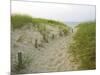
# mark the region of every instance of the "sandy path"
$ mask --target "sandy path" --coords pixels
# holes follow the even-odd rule
[[[28,73],[32,73],[45,72],[49,72],[64,71],[73,70],[77,70],[78,65],[72,62],[71,59],[72,61],[72,56],[70,56],[70,53],[69,55],[68,50],[69,46],[73,39],[72,36],[74,35],[74,31],[72,34],[71,30],[67,36],[60,37],[56,39],[53,39],[55,40],[48,42],[50,43],[46,43],[44,48],[38,48],[40,49],[36,51],[32,60],[31,64],[28,66],[26,66],[28,67],[21,72]]]

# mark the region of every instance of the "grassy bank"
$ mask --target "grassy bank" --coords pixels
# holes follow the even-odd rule
[[[12,72],[17,73],[25,73],[22,71],[26,69],[30,66],[30,62],[33,66],[33,67],[29,69],[35,69],[34,65],[38,67],[35,63],[38,59],[44,59],[41,54],[43,53],[43,55],[44,55],[49,52],[49,48],[50,50],[54,51],[55,54],[56,50],[56,45],[57,44],[58,44],[60,43],[57,41],[58,43],[56,43],[56,41],[54,40],[58,40],[58,39],[62,41],[62,39],[60,39],[66,37],[65,33],[66,34],[68,33],[68,29],[67,25],[66,25],[61,22],[53,20],[38,18],[34,18],[28,15],[15,14],[11,16],[11,25],[12,31],[11,29],[12,35],[11,34],[12,39],[12,43],[11,41],[12,46],[11,55],[12,53],[11,57],[12,61],[11,60],[12,64]],[[19,51],[21,53],[19,58],[20,58],[22,59],[18,60],[18,55]],[[57,50],[59,50],[59,45],[57,45],[58,49]],[[47,51],[48,49],[48,52],[45,53],[44,51]],[[53,42],[55,46],[52,46]],[[41,61],[38,62],[45,62],[41,60]],[[45,57],[47,58],[47,54]],[[53,50],[51,49],[55,49],[55,50]],[[21,64],[18,63],[20,62]],[[34,61],[35,59],[36,61]]]
[[[85,69],[83,70],[90,69],[95,69],[96,67],[95,65],[96,63],[95,59],[96,61],[96,55],[95,57],[96,53],[96,23],[94,22],[85,22],[87,23],[82,23],[77,26],[77,31],[74,37],[74,41],[70,47],[70,51],[74,57],[75,62],[80,62],[80,64],[79,69],[81,70]]]
[[[13,29],[15,29],[23,27],[25,25],[30,25],[30,22],[33,26],[37,27],[41,26],[40,25],[42,26],[39,28],[45,29],[45,26],[44,25],[48,25],[55,27],[57,27],[63,31],[66,32],[68,32],[68,27],[63,23],[58,21],[47,19],[38,18],[34,18],[28,15],[15,14],[11,16],[11,25]],[[43,25],[40,24],[45,24]]]

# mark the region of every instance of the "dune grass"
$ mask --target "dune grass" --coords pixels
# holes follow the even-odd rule
[[[33,27],[31,28],[35,29],[32,31],[35,31],[36,29],[36,31],[41,33],[43,37],[42,41],[40,42],[45,43],[43,42],[49,43],[48,38],[49,38],[48,34],[54,35],[50,38],[54,39],[56,35],[52,34],[53,33],[48,33],[48,31],[51,32],[49,29],[49,28],[45,28],[50,26],[46,26],[48,25],[53,26],[51,28],[55,28],[56,30],[56,27],[59,28],[59,32],[62,31],[65,33],[69,32],[68,31],[68,29],[67,25],[66,25],[61,22],[53,20],[38,18],[34,18],[28,15],[17,14],[13,14],[11,17],[11,23],[12,31],[15,29],[20,29],[25,26],[28,25],[32,25]],[[14,66],[11,66],[15,69],[13,70],[12,69],[12,73],[14,71],[15,73],[18,72],[16,73],[21,73],[23,69],[24,69],[31,63],[32,59],[27,55],[23,53],[23,59],[22,57],[23,61],[20,66],[16,61],[14,64]],[[35,48],[37,48],[41,45],[39,44],[38,43],[38,39],[35,39]],[[19,42],[22,42],[22,38],[23,36],[22,34],[18,40],[15,41]]]
[[[20,28],[29,23],[32,23],[32,17],[27,15],[15,14],[17,15],[12,15],[11,18],[11,25],[13,29]]]
[[[45,30],[47,28],[45,27],[46,25],[50,25],[54,27],[58,27],[59,29],[62,29],[64,32],[67,32],[68,31],[68,28],[67,25],[64,24],[65,23],[59,22],[59,21],[55,21],[56,20],[42,19],[42,18],[34,18],[28,15],[14,14],[11,16],[11,25],[13,29],[17,29],[17,28],[20,28],[23,27],[24,25],[31,25],[29,23],[31,23],[33,26],[38,27],[40,30]],[[44,25],[45,25],[45,26]]]
[[[76,62],[80,62],[81,63],[79,67],[79,70],[94,69],[96,68],[96,23],[94,22],[85,22],[87,23],[82,23],[77,26],[78,29],[74,37],[74,43],[72,43],[72,45],[70,47],[70,51],[74,57],[74,59]]]

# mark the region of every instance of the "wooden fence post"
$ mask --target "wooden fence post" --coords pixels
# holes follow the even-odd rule
[[[72,34],[73,32],[73,27],[72,29]]]
[[[63,36],[62,31],[60,31],[59,34],[61,36]]]
[[[43,37],[44,41],[48,43],[48,39],[46,35],[47,34],[43,34]]]
[[[38,48],[37,39],[35,41],[35,48]]]
[[[53,35],[52,33],[52,39],[56,38],[55,37],[54,33]]]
[[[20,52],[18,52],[18,70],[22,69],[22,65],[23,67],[22,62],[22,53]]]

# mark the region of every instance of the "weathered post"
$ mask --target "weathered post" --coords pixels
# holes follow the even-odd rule
[[[52,33],[52,39],[56,38],[55,37],[54,33],[53,35]]]
[[[72,29],[72,34],[73,32],[73,27]]]
[[[35,41],[35,48],[38,48],[37,38]]]
[[[47,40],[46,34],[43,34],[43,37],[44,41],[48,43],[48,38]]]
[[[22,53],[20,52],[18,52],[18,70],[22,69],[22,65],[23,67],[22,62]]]
[[[61,36],[63,36],[62,31],[60,31],[59,34]]]

